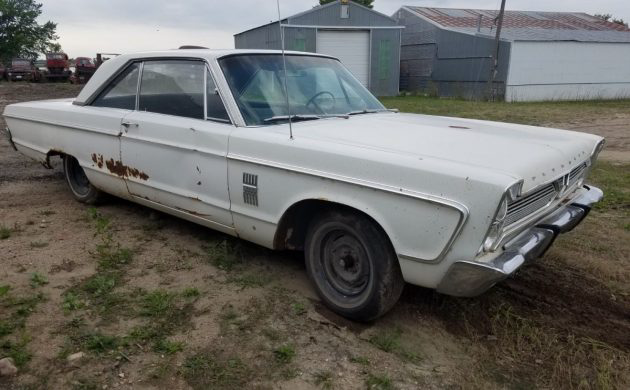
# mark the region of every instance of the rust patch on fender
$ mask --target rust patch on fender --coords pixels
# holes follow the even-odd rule
[[[102,155],[98,155],[94,153],[92,155],[92,160],[98,167],[98,168],[102,169],[104,164],[104,159]]]
[[[149,179],[149,176],[145,173],[135,168],[130,167],[125,165],[119,160],[110,159],[105,162],[106,167],[111,173],[115,174],[120,177],[125,178],[133,177],[138,178],[145,181]]]

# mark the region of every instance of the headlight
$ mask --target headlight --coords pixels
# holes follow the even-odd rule
[[[514,184],[507,189],[501,200],[489,229],[483,242],[481,249],[481,251],[488,252],[496,250],[499,243],[503,235],[503,230],[508,210],[509,202],[516,200],[521,194],[522,186],[523,182],[521,181]]]

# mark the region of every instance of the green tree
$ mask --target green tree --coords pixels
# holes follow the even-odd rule
[[[615,18],[610,14],[595,14],[594,16],[603,20],[606,21],[622,25],[623,26],[628,27],[628,23],[623,20],[624,19],[619,18]]]
[[[356,3],[364,6],[369,8],[373,8],[373,4],[374,0],[350,0]],[[320,5],[322,5],[327,4],[338,0],[320,0]]]
[[[39,53],[44,52],[49,48],[52,41],[58,38],[55,33],[57,25],[49,20],[43,24],[38,24],[37,19],[42,12],[42,4],[37,3],[33,0],[0,0],[0,59],[7,61],[15,57],[23,57],[32,59],[36,59]]]

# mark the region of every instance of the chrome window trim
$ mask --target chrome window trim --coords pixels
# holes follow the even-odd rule
[[[227,158],[232,160],[255,164],[264,166],[331,180],[380,191],[421,200],[455,209],[460,215],[457,226],[441,252],[435,259],[423,259],[400,253],[398,254],[399,258],[424,263],[430,263],[434,264],[442,261],[463,229],[469,215],[469,209],[464,205],[456,201],[445,198],[397,187],[385,185],[352,177],[343,176],[332,173],[292,165],[284,164],[258,158],[228,153]]]

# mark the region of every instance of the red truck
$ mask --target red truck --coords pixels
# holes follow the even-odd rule
[[[6,71],[8,81],[23,81],[39,82],[41,79],[41,75],[38,69],[34,65],[32,60],[20,58],[14,58],[11,63],[10,67]]]
[[[66,53],[58,52],[60,53],[46,53],[46,67],[47,69],[44,75],[47,81],[68,81],[72,73],[69,69],[69,64],[68,57]]]
[[[79,83],[79,84],[87,82],[89,80],[96,70],[96,66],[90,57],[77,57],[75,60],[75,70],[74,74],[71,79],[70,79],[72,83]]]

